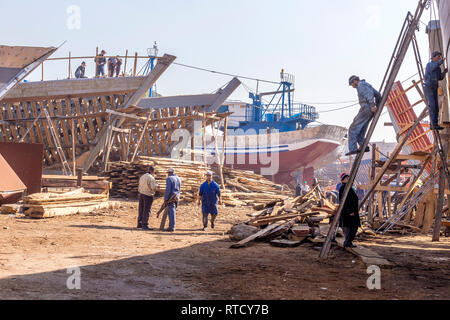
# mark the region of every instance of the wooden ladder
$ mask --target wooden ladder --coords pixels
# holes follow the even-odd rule
[[[64,153],[62,149],[62,148],[59,137],[57,135],[50,117],[48,112],[45,108],[43,111],[48,123],[51,133],[54,142],[56,147],[57,152],[62,164],[62,168],[63,174],[67,176],[71,176],[72,174],[71,170]]]

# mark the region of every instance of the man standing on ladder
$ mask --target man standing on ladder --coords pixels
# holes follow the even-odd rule
[[[358,154],[362,151],[360,149],[364,143],[366,133],[370,123],[376,112],[382,99],[381,94],[370,85],[370,84],[356,76],[351,76],[349,80],[349,85],[356,89],[357,89],[359,101],[361,108],[349,129],[348,135],[349,143],[349,153],[345,154],[348,156]],[[370,148],[368,146],[365,152],[370,152]]]
[[[442,55],[438,50],[432,54],[432,61],[429,62],[426,67],[425,78],[425,95],[428,102],[432,130],[443,130],[444,128],[439,125],[439,108],[438,95],[439,81],[442,81],[449,69],[445,69],[442,73],[441,66],[446,60],[442,59]]]

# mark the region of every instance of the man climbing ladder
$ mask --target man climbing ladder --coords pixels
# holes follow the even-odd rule
[[[349,153],[346,154],[347,156],[352,155],[359,154],[364,143],[366,133],[370,123],[373,118],[375,113],[380,105],[381,99],[381,94],[370,85],[370,84],[356,76],[351,76],[349,80],[349,85],[356,89],[357,89],[359,101],[361,108],[349,129],[348,135],[349,145]],[[365,152],[370,152],[370,148],[366,147]]]

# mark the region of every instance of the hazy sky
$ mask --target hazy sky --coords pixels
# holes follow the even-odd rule
[[[218,0],[115,1],[111,0],[81,1],[50,0],[30,1],[0,1],[0,10],[3,14],[0,20],[1,45],[58,46],[64,41],[68,41],[54,56],[67,56],[70,50],[73,56],[95,55],[95,47],[104,48],[110,54],[124,54],[127,48],[131,54],[137,51],[143,56],[156,40],[161,54],[168,53],[177,56],[177,62],[225,72],[275,81],[279,81],[279,75],[282,68],[296,77],[295,100],[312,104],[321,112],[350,104],[318,104],[324,103],[356,100],[356,90],[348,86],[348,77],[355,73],[378,89],[382,79],[404,19],[408,11],[415,12],[418,0],[324,0],[320,1],[300,0]],[[229,77],[187,69],[173,65],[161,78],[157,85],[160,93],[164,95],[210,93],[230,81]],[[348,127],[360,107],[356,106],[349,109],[320,114],[320,122]],[[374,141],[395,141],[393,127],[384,127],[383,123],[390,120],[386,114],[381,120],[373,138]],[[67,78],[67,63],[46,63],[46,79]],[[428,61],[428,42],[424,24],[421,25],[418,39],[424,62]],[[417,72],[410,53],[399,76],[399,80],[404,80]],[[74,5],[80,9],[80,28],[69,28],[68,23],[74,15],[67,10]],[[248,101],[248,92],[241,87],[231,98]],[[40,68],[30,76],[28,80],[40,80]],[[88,61],[87,74],[92,75],[94,67],[93,61]],[[273,91],[277,88],[273,85],[261,85],[261,90]],[[243,80],[248,87],[256,89],[256,81]],[[430,11],[426,11],[421,20],[426,24],[430,19]],[[411,97],[413,103],[418,97]]]

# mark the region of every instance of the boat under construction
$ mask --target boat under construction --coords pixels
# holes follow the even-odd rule
[[[193,137],[183,149],[184,157],[194,160],[198,152],[207,153],[207,158],[216,157],[216,149],[209,136],[206,145],[198,135],[195,124],[200,123],[200,128],[211,127],[220,130],[222,136],[227,132],[226,141],[221,144],[224,165],[263,174],[278,183],[291,184],[300,169],[304,179],[313,182],[314,170],[334,161],[340,156],[340,147],[345,142],[346,128],[329,125],[309,126],[319,118],[314,106],[295,105],[293,101],[294,77],[282,72],[280,85],[276,92],[251,94],[252,102],[245,105],[246,112],[237,126],[224,125],[232,114],[227,99],[242,84],[238,78],[234,78],[223,88],[211,94],[170,96],[165,97],[148,94],[156,82],[177,58],[171,55],[149,56],[151,65],[144,75],[136,75],[136,60],[133,73],[118,77],[73,79],[70,75],[64,80],[21,82],[25,77],[39,66],[52,60],[50,56],[58,49],[54,48],[0,46],[0,75],[1,83],[0,108],[0,142],[17,142],[43,145],[43,158],[44,170],[59,170],[68,175],[74,174],[75,168],[82,168],[84,172],[101,172],[108,169],[109,161],[134,161],[136,154],[145,156],[180,157],[174,151],[180,143],[175,130],[182,129]],[[261,97],[269,94],[273,96],[272,101],[278,98],[278,103],[262,104]],[[270,171],[272,165],[263,158],[277,159],[277,169]]]

